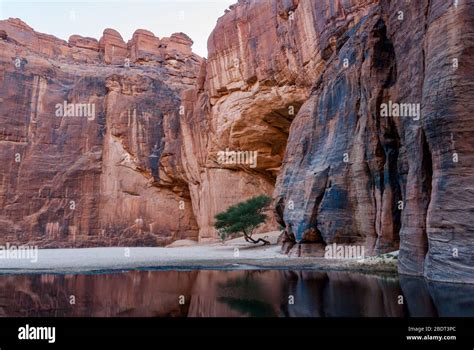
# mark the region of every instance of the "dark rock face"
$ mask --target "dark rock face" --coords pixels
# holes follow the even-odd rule
[[[318,33],[321,38],[330,35],[337,44],[323,56],[325,69],[292,124],[283,168],[278,178],[275,192],[277,209],[290,234],[299,242],[308,230],[317,230],[325,243],[347,243],[365,245],[366,252],[379,253],[400,248],[399,269],[401,273],[425,276],[432,280],[474,282],[472,262],[473,222],[471,199],[473,157],[468,150],[474,141],[474,136],[468,126],[472,121],[472,68],[464,63],[473,58],[472,32],[474,17],[474,3],[470,1],[455,6],[443,1],[421,1],[414,3],[397,1],[376,3],[366,6],[367,14],[352,28],[328,33],[334,26],[328,26]],[[381,105],[389,102],[420,104],[420,117],[383,117]],[[336,11],[342,16],[351,9],[342,5]],[[331,17],[323,17],[317,20],[330,23]],[[349,61],[344,68],[345,57]]]
[[[431,193],[426,218],[426,227],[429,244],[429,248],[425,261],[424,276],[434,280],[474,282],[473,254],[474,250],[474,214],[473,198],[474,134],[472,128],[474,104],[473,95],[474,78],[472,65],[466,64],[474,56],[474,47],[472,33],[474,26],[474,1],[467,1],[459,5],[457,11],[441,1],[437,1],[430,4],[427,21],[425,78],[423,86],[423,127],[431,155],[432,185],[427,187],[427,192]],[[410,262],[410,250],[403,256]],[[453,69],[453,60],[457,60],[458,67]]]
[[[379,114],[379,104],[388,99],[396,81],[397,65],[393,43],[387,35],[387,24],[379,12],[379,7],[374,5],[369,12],[350,33],[339,33],[347,36],[342,46],[325,60],[326,69],[293,122],[288,142],[285,165],[279,177],[276,190],[278,202],[284,206],[283,219],[296,240],[300,241],[308,230],[316,230],[327,245],[334,242],[364,245],[368,253],[376,253],[397,249],[401,222],[401,212],[398,208],[398,203],[402,198],[401,183],[403,168],[399,162],[401,143],[397,125],[401,121],[388,118],[382,119]]]

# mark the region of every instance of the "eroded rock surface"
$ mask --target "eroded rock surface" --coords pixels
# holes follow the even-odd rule
[[[434,280],[474,282],[472,259],[474,229],[472,196],[473,180],[472,132],[473,56],[474,1],[468,0],[453,2],[438,0],[407,1],[349,0],[319,1],[299,0],[240,0],[220,18],[208,42],[209,55],[206,61],[191,53],[192,40],[182,32],[160,39],[144,29],[137,30],[128,44],[115,30],[107,29],[99,41],[74,35],[67,42],[36,32],[19,20],[0,21],[2,130],[0,153],[4,167],[0,189],[2,236],[58,242],[58,236],[67,241],[85,234],[100,244],[127,242],[114,237],[135,238],[146,232],[156,242],[180,237],[214,241],[213,216],[227,207],[257,194],[273,194],[276,219],[261,230],[285,227],[284,251],[292,255],[321,255],[327,243],[361,245],[369,255],[400,249],[399,269],[403,274],[422,275]],[[54,117],[54,105],[62,100],[95,103],[97,118],[92,121]],[[221,162],[223,152],[256,152],[256,163],[250,158]],[[70,197],[81,203],[73,216],[67,207]],[[392,105],[399,106],[402,116],[392,115]],[[390,106],[390,115],[382,113],[382,105]],[[21,163],[14,162],[16,153],[21,154]]]
[[[370,255],[400,248],[399,271],[406,274],[423,275],[433,280],[474,282],[474,271],[472,265],[473,223],[471,194],[473,161],[471,151],[474,136],[467,125],[472,124],[472,69],[466,62],[470,60],[473,52],[474,2],[466,1],[457,4],[443,1],[393,2],[375,1],[335,2],[312,2],[319,41],[328,38],[329,47],[321,47],[323,68],[309,96],[292,123],[283,168],[278,178],[275,193],[277,210],[289,233],[300,243],[309,241],[363,245]],[[388,102],[419,104],[421,113],[403,117],[383,117],[381,105]],[[301,7],[301,1],[295,13],[297,19],[305,16]],[[353,21],[349,20],[351,13],[362,13]]]
[[[286,230],[285,250],[293,255],[322,255],[321,245],[336,243],[363,246],[368,255],[400,249],[400,273],[422,275],[434,280],[474,282],[472,266],[472,207],[470,195],[473,161],[470,151],[474,138],[468,126],[472,121],[472,70],[467,63],[472,55],[473,2],[422,1],[409,3],[402,1],[269,1],[241,1],[219,20],[208,42],[209,56],[197,86],[189,104],[194,110],[189,118],[193,137],[184,139],[185,148],[202,150],[191,169],[194,197],[199,199],[202,212],[197,214],[201,237],[214,234],[210,226],[214,214],[220,209],[216,202],[232,205],[231,195],[235,193],[240,201],[244,196],[238,179],[245,181],[250,193],[267,192],[273,185],[277,220]],[[228,148],[258,150],[258,163],[256,167],[216,164],[218,152]],[[382,111],[383,104],[413,109],[405,113],[385,115]]]
[[[180,93],[194,85],[202,59],[187,49],[192,43],[183,42],[169,50],[156,46],[159,57],[153,56],[156,49],[140,38],[144,32],[138,30],[129,46],[124,43],[119,33],[107,28],[100,41],[75,35],[67,42],[35,32],[20,20],[0,21],[0,27],[7,35],[1,40],[0,73],[1,106],[0,161],[2,165],[0,195],[1,242],[30,243],[45,246],[144,245],[163,245],[182,238],[198,239],[198,228],[193,214],[188,186],[176,177],[169,177],[165,168],[173,157],[174,145],[179,134]],[[144,57],[150,58],[142,64]]]

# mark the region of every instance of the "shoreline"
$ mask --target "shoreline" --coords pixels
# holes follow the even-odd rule
[[[0,274],[29,274],[52,273],[60,274],[99,273],[106,271],[143,270],[167,270],[174,269],[178,270],[195,269],[290,269],[332,271],[352,271],[356,272],[395,275],[397,272],[396,259],[379,259],[367,258],[361,261],[350,260],[327,259],[320,257],[290,257],[281,253],[281,246],[277,244],[278,231],[255,236],[266,236],[270,241],[271,245],[261,246],[245,242],[242,237],[221,243],[199,244],[188,241],[178,241],[167,247],[117,247],[95,248],[38,249],[36,259],[0,259]]]
[[[206,260],[176,260],[145,263],[131,262],[127,264],[102,265],[98,266],[74,265],[76,266],[48,266],[28,267],[24,266],[18,267],[6,267],[0,264],[0,275],[41,274],[78,274],[101,273],[110,273],[137,270],[155,271],[166,270],[275,270],[297,270],[320,271],[342,271],[369,274],[374,274],[399,275],[395,266],[388,264],[375,266],[361,263],[349,263],[346,261],[336,261],[329,263],[325,263],[323,258],[291,258],[287,261],[270,259],[266,260],[254,259],[232,259],[218,260],[214,259]]]

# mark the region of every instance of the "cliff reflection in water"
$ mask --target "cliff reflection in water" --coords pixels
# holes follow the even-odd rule
[[[407,277],[383,277],[343,272],[291,271],[277,270],[249,270],[218,271],[204,270],[178,271],[134,271],[97,274],[59,275],[0,275],[0,316],[142,316],[146,317],[187,316],[223,316],[236,317],[243,316],[356,317],[388,316],[392,317],[415,316],[474,316],[474,286],[433,283],[426,282],[422,279]],[[404,304],[398,304],[400,294],[404,296]],[[179,304],[180,296],[184,296],[184,304]]]

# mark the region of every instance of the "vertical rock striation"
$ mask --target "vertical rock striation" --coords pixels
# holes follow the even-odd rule
[[[0,77],[1,105],[0,162],[2,166],[0,177],[0,214],[1,242],[30,243],[47,247],[113,245],[164,245],[181,238],[197,239],[198,228],[192,211],[188,186],[177,176],[170,176],[167,168],[176,151],[175,144],[179,134],[180,92],[194,86],[202,59],[190,51],[191,42],[179,34],[160,40],[148,32],[138,30],[129,44],[124,43],[119,33],[107,28],[100,41],[75,35],[67,42],[34,31],[18,19],[0,21],[0,28],[5,34],[0,41]],[[161,41],[175,43],[169,47],[160,45]],[[144,36],[155,41],[153,46]]]
[[[399,272],[410,275],[423,275],[432,280],[474,283],[472,258],[474,232],[472,192],[473,166],[473,69],[469,63],[473,55],[474,2],[470,0],[449,1],[437,0],[406,1],[354,0],[240,0],[221,17],[209,38],[207,61],[191,53],[192,40],[182,32],[160,40],[147,30],[138,30],[127,44],[116,30],[106,29],[100,41],[75,35],[66,42],[35,31],[16,18],[0,22],[1,156],[0,206],[1,240],[38,241],[45,245],[78,244],[163,244],[182,237],[205,241],[217,238],[213,225],[213,215],[255,194],[273,194],[275,217],[262,231],[284,226],[284,250],[293,255],[320,255],[327,243],[361,245],[369,255],[400,249]],[[96,119],[55,117],[55,105],[62,102],[95,104]],[[256,152],[256,162],[248,157],[222,161],[224,152]],[[71,199],[77,204],[73,212],[69,209]]]
[[[468,150],[474,140],[470,129],[472,104],[472,70],[467,63],[472,54],[473,2],[421,1],[417,2],[391,1],[239,1],[220,19],[208,42],[209,56],[202,71],[203,83],[194,89],[192,123],[201,121],[193,136],[205,150],[196,160],[202,175],[194,178],[200,208],[205,205],[204,214],[197,213],[201,237],[209,233],[210,217],[217,211],[216,201],[233,204],[218,193],[242,195],[242,187],[234,185],[251,174],[252,182],[245,185],[253,193],[267,192],[274,185],[275,210],[278,222],[285,227],[285,249],[319,255],[326,244],[338,243],[362,245],[369,255],[400,249],[400,273],[422,275],[435,280],[473,282],[472,259],[472,205],[469,201],[473,162]],[[214,167],[217,152],[226,148],[259,150],[257,169],[223,166]],[[399,108],[398,114],[382,110],[384,105]],[[224,180],[209,174],[225,173]],[[257,180],[263,181],[267,186],[257,185]]]
[[[326,24],[316,35],[320,38],[328,38],[334,45],[321,48],[324,68],[313,86],[310,97],[306,100],[292,124],[283,168],[278,178],[275,192],[277,213],[285,224],[287,233],[298,242],[348,243],[364,245],[369,253],[378,253],[400,248],[400,273],[422,275],[434,280],[472,283],[474,276],[472,268],[472,202],[469,198],[474,160],[468,150],[474,141],[469,125],[472,121],[472,69],[466,63],[473,52],[474,4],[471,0],[456,4],[443,1],[395,2],[358,2],[364,9],[364,15],[354,22],[346,20],[339,31],[340,18],[346,18],[359,7],[343,2],[333,8],[336,2],[311,2],[318,13],[317,20]],[[392,102],[396,104],[419,104],[421,113],[403,117],[384,117],[381,106]]]

